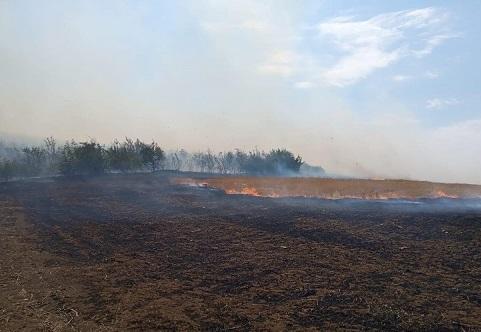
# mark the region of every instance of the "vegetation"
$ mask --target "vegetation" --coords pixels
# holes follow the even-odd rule
[[[304,164],[300,156],[295,156],[289,151],[285,149],[276,149],[266,152],[255,150],[246,152],[238,150],[215,153],[210,150],[203,152],[190,153],[184,150],[166,152],[154,141],[147,143],[127,138],[123,141],[116,140],[106,147],[93,140],[85,142],[68,141],[63,146],[59,146],[54,138],[49,137],[40,146],[28,146],[20,147],[10,146],[0,143],[0,179],[7,180],[17,177],[29,177],[61,174],[66,176],[85,175],[97,175],[109,172],[134,172],[166,170],[187,171],[228,174],[281,175],[291,175],[299,173],[300,169]]]
[[[246,173],[266,175],[278,175],[294,173],[298,173],[300,168],[303,163],[300,156],[295,157],[291,152],[285,149],[275,149],[266,154],[267,153],[256,151],[250,152],[246,155],[238,151],[238,157],[240,154],[241,167]]]
[[[94,141],[77,143],[73,141],[65,144],[61,154],[60,172],[65,175],[96,175],[104,173],[107,167],[107,157],[104,148]]]
[[[1,160],[0,163],[0,177],[5,180],[8,180],[15,176],[15,173],[18,168],[18,166],[15,161],[9,160]]]
[[[140,151],[142,159],[142,164],[149,166],[152,171],[153,172],[160,168],[165,168],[163,163],[165,159],[164,151],[160,148],[156,142],[152,142],[152,143],[148,145],[143,143]]]
[[[141,152],[144,145],[138,138],[135,142],[131,139],[126,138],[125,142],[120,142],[116,139],[111,146],[106,149],[106,154],[108,161],[108,165],[110,169],[114,171],[127,172],[135,170],[141,168],[143,164],[141,157]]]

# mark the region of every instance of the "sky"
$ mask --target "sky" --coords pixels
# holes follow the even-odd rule
[[[301,155],[308,163],[321,165],[331,173],[367,177],[418,179],[431,181],[481,183],[481,5],[480,1],[301,1],[297,0],[165,1],[55,1],[0,0],[0,133],[5,136],[39,138],[53,135],[60,140],[94,138],[104,143],[126,136],[158,141],[164,149],[215,150],[285,147]]]

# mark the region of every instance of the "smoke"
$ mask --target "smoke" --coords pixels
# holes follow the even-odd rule
[[[229,2],[103,2],[68,2],[2,1],[0,9],[0,132],[15,135],[83,140],[93,137],[106,144],[117,137],[138,137],[146,141],[154,139],[167,149],[216,150],[285,147],[301,155],[311,165],[321,164],[329,173],[369,177],[386,177],[422,179],[437,181],[481,183],[481,152],[481,119],[437,128],[425,127],[400,101],[389,99],[385,109],[361,116],[354,106],[347,104],[338,89],[326,87],[315,87],[310,81],[293,84],[301,73],[317,70],[313,60],[293,52],[297,43],[295,30],[301,23],[301,9],[293,2],[284,2],[275,8],[255,1]]]

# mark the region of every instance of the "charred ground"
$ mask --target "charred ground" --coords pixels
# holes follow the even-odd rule
[[[303,199],[280,199],[227,195],[220,191],[172,184],[168,175],[139,175],[107,176],[91,179],[29,181],[3,184],[0,188],[0,245],[2,250],[0,280],[0,330],[187,330],[318,329],[395,330],[481,330],[481,210],[448,206],[439,201],[427,202],[421,207],[411,204]]]

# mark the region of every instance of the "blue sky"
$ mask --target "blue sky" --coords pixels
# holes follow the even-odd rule
[[[379,72],[367,78],[364,84],[359,84],[348,91],[346,97],[356,103],[363,102],[364,97],[369,95],[369,88],[377,89],[391,77],[392,81],[389,85],[383,87],[383,92],[393,97],[401,99],[410,109],[415,110],[420,120],[428,126],[446,125],[454,121],[468,120],[479,116],[479,104],[481,100],[478,87],[480,76],[479,65],[475,64],[481,53],[480,43],[474,42],[479,39],[481,24],[478,18],[481,13],[479,2],[474,1],[450,2],[433,1],[424,3],[422,7],[428,6],[448,16],[442,21],[442,27],[435,28],[433,34],[444,33],[453,36],[438,45],[428,54],[420,58],[412,57],[403,58]],[[353,7],[353,11],[364,13],[368,18],[370,13],[396,11],[416,8],[420,8],[418,1],[401,3],[385,2],[385,7],[380,7],[378,2],[370,5],[365,1],[363,6]],[[422,37],[407,33],[407,38],[417,39],[418,43]]]
[[[480,63],[481,4],[477,1],[113,1],[7,1],[0,3],[0,132],[11,135],[38,137],[53,135],[61,139],[94,137],[106,143],[117,137],[129,136],[158,140],[165,148],[214,149],[287,147],[303,155],[308,162],[321,164],[332,172],[370,177],[398,177],[441,181],[481,183],[481,72]]]

